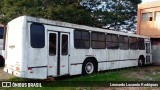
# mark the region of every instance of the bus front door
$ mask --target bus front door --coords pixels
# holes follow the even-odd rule
[[[54,76],[65,75],[69,73],[68,65],[69,61],[69,33],[54,32],[50,31],[48,33],[48,53],[49,51],[48,56],[48,76]]]

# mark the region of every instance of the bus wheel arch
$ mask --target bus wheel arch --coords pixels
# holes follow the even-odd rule
[[[4,66],[5,62],[4,58],[2,58],[4,57],[0,55],[0,66]]]
[[[145,59],[144,55],[140,55],[138,61],[138,66],[141,67],[145,65]]]
[[[96,58],[94,57],[87,57],[84,61],[82,65],[82,73],[83,75],[96,73],[98,70],[98,63]]]

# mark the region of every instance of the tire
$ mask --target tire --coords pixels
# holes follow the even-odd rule
[[[97,72],[97,63],[95,63],[92,59],[89,59],[85,60],[85,61],[82,66],[82,73],[83,75],[87,75],[92,74]]]
[[[142,58],[141,57],[138,61],[138,67],[143,67],[144,65],[144,59]]]
[[[4,66],[4,61],[2,57],[0,57],[0,67]]]

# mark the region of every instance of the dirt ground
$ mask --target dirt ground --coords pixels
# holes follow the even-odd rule
[[[0,67],[0,81],[4,81],[10,79],[8,78],[15,77],[3,71],[3,67]]]
[[[129,77],[134,77],[140,80],[141,82],[141,80],[146,81],[159,81],[160,79],[160,78],[156,78],[160,76],[160,66],[146,66],[148,67],[144,67],[134,71],[135,72],[130,73],[126,73],[126,76]],[[160,90],[160,86],[158,87],[98,87],[94,89],[96,90]]]
[[[115,87],[117,88],[111,87],[106,88],[108,87],[101,87],[99,88],[94,89],[97,90],[160,90],[160,88],[156,88],[146,87]]]
[[[160,66],[146,66],[148,67],[143,67],[139,69],[136,69],[132,72],[126,73],[126,76],[129,77],[133,77],[140,81],[160,81]]]

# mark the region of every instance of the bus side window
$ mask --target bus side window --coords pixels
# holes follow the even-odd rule
[[[107,44],[107,48],[110,49],[118,49],[119,48],[118,37],[117,35],[111,34],[107,34],[106,38]]]
[[[78,29],[74,31],[74,45],[76,49],[89,49],[90,47],[90,35],[89,31],[82,30],[78,30]]]
[[[3,39],[4,27],[0,27],[0,39]]]
[[[97,32],[92,32],[91,35],[91,45],[93,49],[105,49],[106,47],[105,33]]]
[[[144,39],[143,38],[139,38],[138,40],[138,44],[139,50],[145,50],[145,46]]]
[[[124,36],[120,35],[119,38],[119,45],[120,49],[126,50],[129,49],[129,41],[127,36]]]
[[[138,41],[136,37],[130,37],[129,40],[130,49],[133,50],[137,50],[138,48]]]
[[[146,53],[151,53],[150,47],[150,43],[146,43]]]
[[[56,44],[57,46],[56,41],[57,43],[57,37],[55,33],[50,33],[49,36],[49,55],[56,55],[56,46],[57,48]]]
[[[31,39],[30,43],[31,41],[31,46],[34,48],[43,48],[45,45],[45,34],[44,30],[45,30],[43,25],[41,24],[36,23],[32,23],[30,27],[30,39],[31,37],[30,41]]]
[[[68,35],[62,34],[62,48],[61,46],[62,50],[62,54],[61,52],[62,55],[67,55],[68,53]]]

